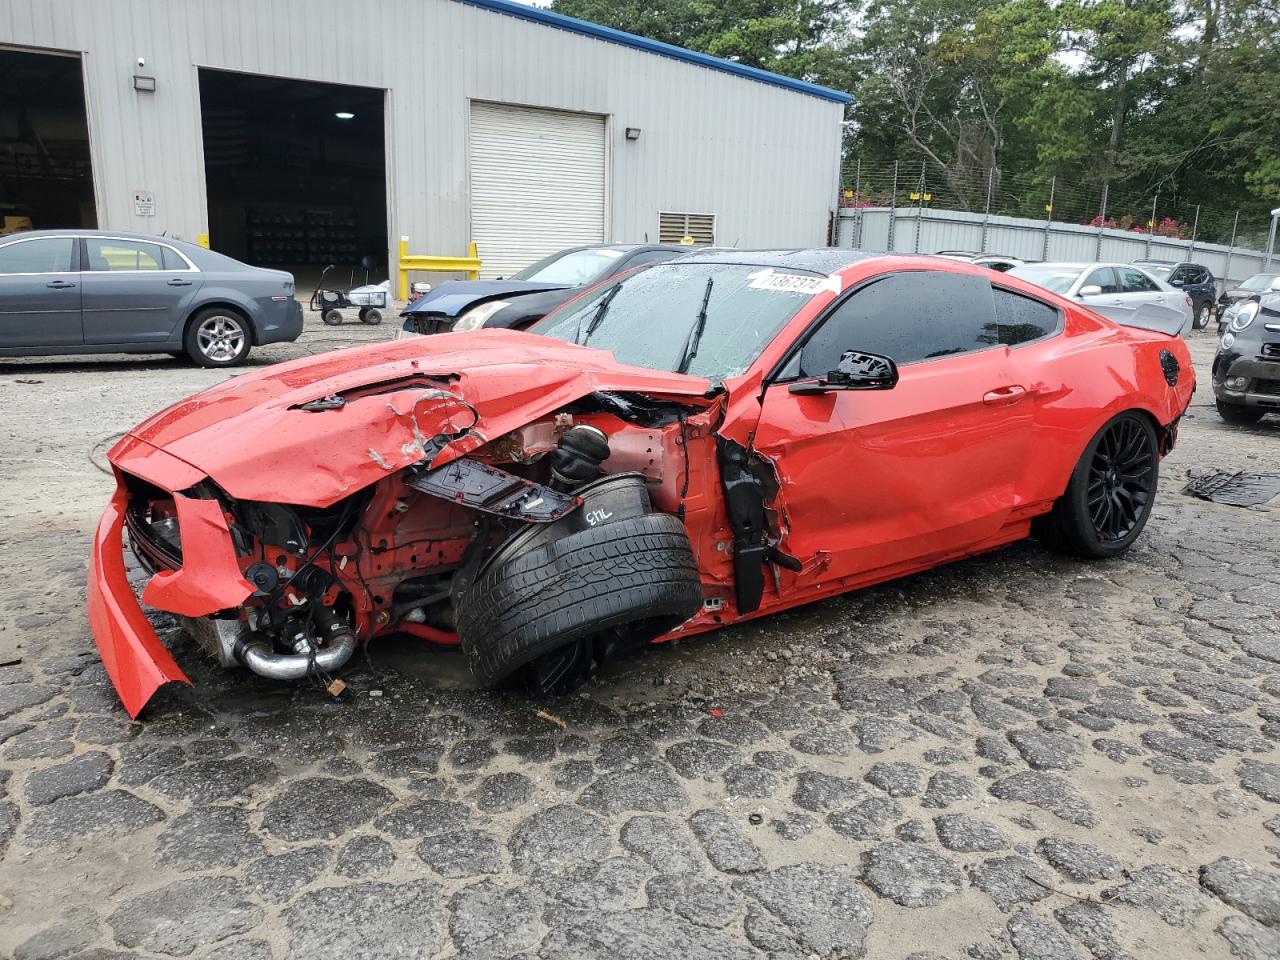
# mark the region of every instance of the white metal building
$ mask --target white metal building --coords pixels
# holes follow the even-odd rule
[[[200,239],[246,260],[290,265],[387,257],[402,234],[415,254],[461,255],[474,240],[489,276],[508,273],[555,249],[578,243],[670,240],[687,235],[729,246],[824,245],[836,190],[844,94],[502,0],[4,0],[0,5],[0,211],[30,216],[34,226],[90,225]],[[62,100],[45,110],[42,100],[57,88],[61,76]]]

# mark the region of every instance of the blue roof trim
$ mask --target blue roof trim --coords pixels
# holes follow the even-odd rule
[[[785,76],[639,36],[509,0],[457,0],[457,2],[551,27],[675,59],[838,103],[845,104],[851,102],[852,97],[845,93]]]

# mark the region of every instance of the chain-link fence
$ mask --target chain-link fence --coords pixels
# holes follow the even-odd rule
[[[1100,181],[1088,183],[977,167],[953,167],[944,171],[926,161],[891,160],[885,161],[852,156],[843,160],[841,208],[891,207],[964,211],[984,215],[1028,218],[1050,222],[1128,231],[1161,238],[1258,250],[1266,247],[1269,224],[1265,216],[1243,215],[1239,210],[1184,203],[1173,196],[1116,187]]]

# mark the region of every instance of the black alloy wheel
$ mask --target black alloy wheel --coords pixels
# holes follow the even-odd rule
[[[1151,514],[1157,490],[1159,455],[1156,426],[1144,412],[1126,410],[1105,423],[1088,443],[1066,483],[1065,489],[1049,513],[1036,517],[1032,523],[1032,535],[1052,549],[1083,558],[1107,558],[1122,555],[1139,536]]]
[[[1094,450],[1089,469],[1086,501],[1097,538],[1102,543],[1117,543],[1126,539],[1145,518],[1154,494],[1157,454],[1150,430],[1133,418],[1122,418],[1115,421],[1102,433]]]

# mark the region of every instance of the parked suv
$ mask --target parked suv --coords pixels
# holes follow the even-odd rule
[[[1217,296],[1216,281],[1211,271],[1203,265],[1191,262],[1180,262],[1153,260],[1137,260],[1132,262],[1159,279],[1188,293],[1192,300],[1194,329],[1202,329],[1208,326]]]

